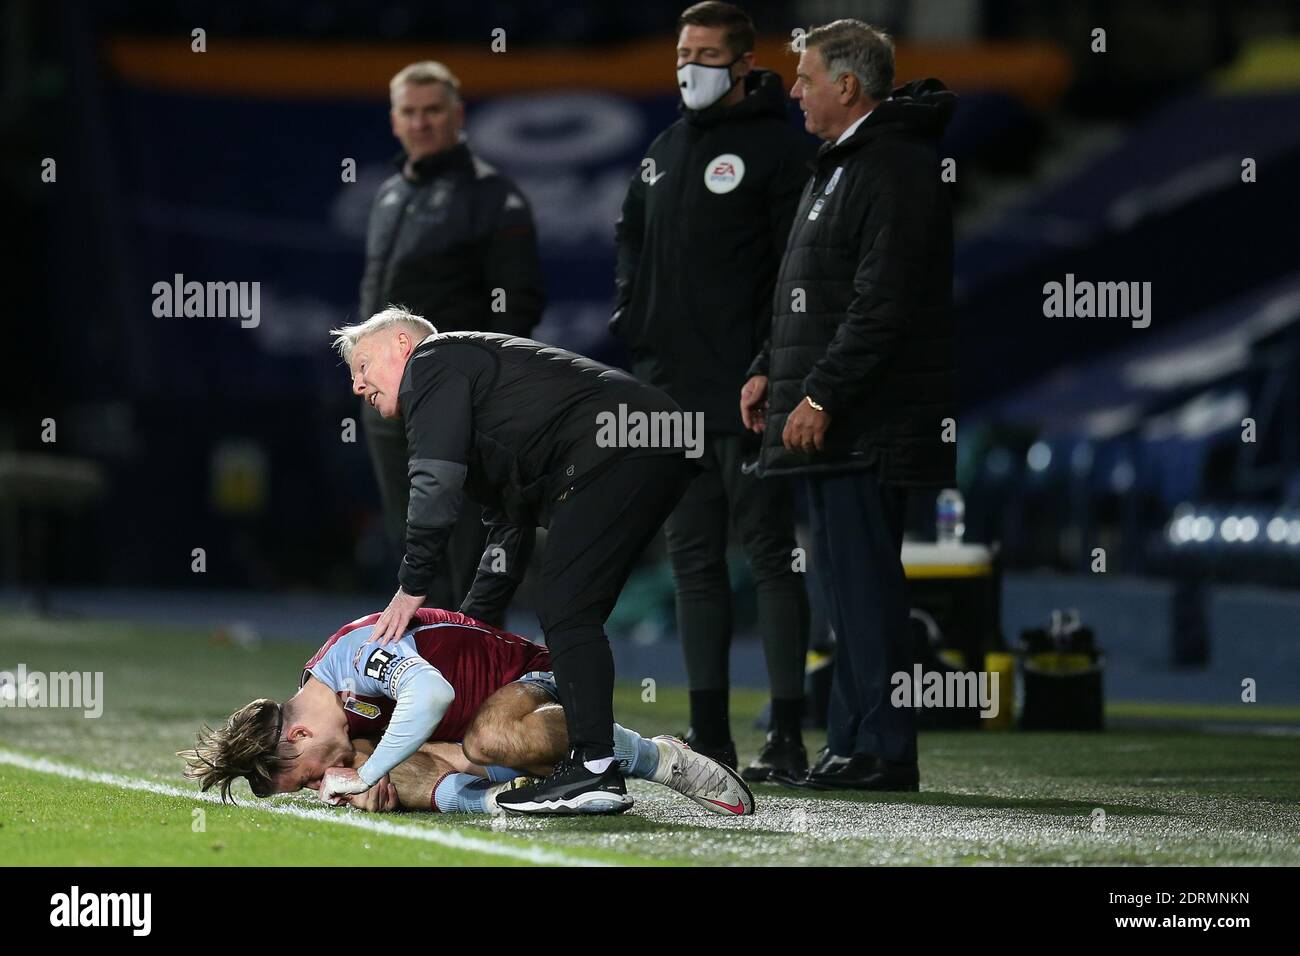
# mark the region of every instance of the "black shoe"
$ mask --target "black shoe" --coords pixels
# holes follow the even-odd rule
[[[887,761],[873,756],[858,754],[846,760],[840,757],[836,763],[809,772],[805,784],[809,789],[832,790],[889,791],[915,792],[919,790],[919,771],[916,763]]]
[[[738,759],[734,741],[729,740],[722,744],[714,743],[703,743],[697,738],[693,729],[689,729],[681,738],[693,751],[717,761],[735,771],[738,765]]]
[[[633,805],[633,798],[628,794],[617,761],[612,761],[603,773],[597,774],[587,769],[580,758],[572,751],[555,766],[550,775],[538,782],[499,794],[496,799],[496,805],[509,812],[545,815],[614,814],[626,811]]]
[[[775,772],[790,777],[800,777],[807,773],[807,754],[801,738],[798,734],[780,734],[769,732],[765,743],[756,759],[741,772],[742,779],[748,782],[768,782]]]
[[[838,768],[849,763],[851,758],[836,755],[830,752],[827,746],[819,751],[817,758],[812,767],[802,772],[795,772],[780,770],[773,771],[769,778],[770,782],[792,787],[808,789],[827,789],[813,783],[814,779],[833,772]]]

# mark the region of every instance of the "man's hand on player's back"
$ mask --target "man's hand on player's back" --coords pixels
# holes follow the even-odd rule
[[[400,640],[416,610],[423,605],[425,597],[409,595],[400,587],[375,626],[372,639],[381,646],[386,646]]]

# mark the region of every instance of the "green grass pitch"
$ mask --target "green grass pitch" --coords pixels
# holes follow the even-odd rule
[[[1300,865],[1300,742],[1295,733],[1250,733],[1261,722],[1300,726],[1300,708],[1167,708],[1112,704],[1111,718],[1131,718],[1103,734],[922,733],[922,793],[875,796],[808,795],[770,786],[756,787],[757,814],[745,819],[714,817],[678,795],[638,781],[631,785],[638,804],[625,816],[589,819],[489,818],[416,813],[375,815],[321,805],[311,793],[259,802],[246,793],[235,808],[200,799],[172,753],[190,744],[199,722],[215,723],[255,696],[287,697],[315,646],[268,641],[246,649],[196,634],[118,624],[5,617],[0,619],[0,670],[104,672],[104,713],[93,720],[74,710],[0,708],[0,860],[11,865],[503,865],[1238,864]],[[686,726],[686,693],[659,686],[655,701],[643,701],[640,684],[626,684],[616,694],[617,718],[642,733],[680,733]],[[762,736],[749,725],[764,701],[758,692],[736,692],[732,717],[742,760],[756,752]],[[1207,724],[1169,725],[1149,718],[1201,719]],[[1094,828],[1094,809],[1105,810],[1104,830]]]

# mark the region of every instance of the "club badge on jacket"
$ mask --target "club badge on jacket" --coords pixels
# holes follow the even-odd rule
[[[816,201],[810,210],[807,217],[808,221],[814,221],[818,218],[828,196],[834,191],[843,173],[843,167],[839,166],[834,171],[824,189],[821,196]]]

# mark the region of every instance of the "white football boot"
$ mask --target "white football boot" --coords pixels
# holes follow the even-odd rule
[[[754,814],[754,801],[752,793],[739,774],[717,761],[695,752],[681,740],[666,734],[652,738],[659,752],[659,761],[655,772],[648,779],[683,794],[712,813],[737,816]]]

